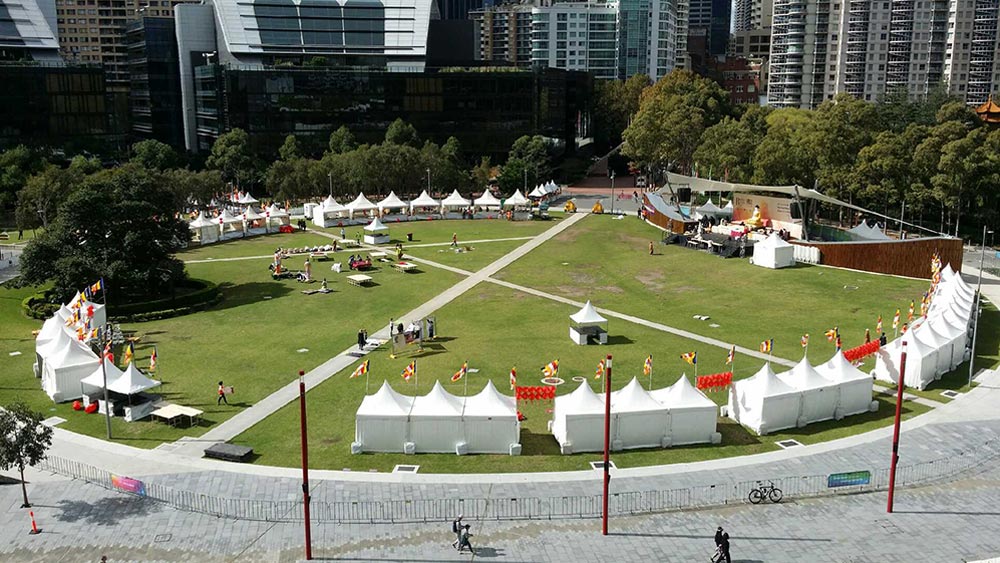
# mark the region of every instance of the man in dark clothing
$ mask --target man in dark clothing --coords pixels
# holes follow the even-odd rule
[[[717,529],[717,530],[715,534],[715,543],[717,547],[721,546],[723,538],[723,529],[720,525]]]
[[[722,542],[720,546],[721,551],[726,563],[731,563],[729,535],[730,534],[724,533],[722,538]]]
[[[364,350],[365,340],[365,336],[364,329],[360,329],[358,332],[357,343],[359,351]]]

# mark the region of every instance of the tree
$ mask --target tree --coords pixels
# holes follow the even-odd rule
[[[480,162],[472,169],[470,174],[473,185],[473,189],[476,190],[489,186],[490,182],[499,175],[499,168],[492,165],[490,157],[481,157]]]
[[[509,158],[507,162],[503,166],[500,174],[497,180],[502,193],[507,194],[511,194],[515,191],[524,188],[526,189],[525,174],[527,171],[528,182],[532,182],[530,169],[530,165],[522,159],[516,158]]]
[[[0,209],[12,207],[16,201],[17,192],[24,187],[29,177],[41,171],[47,163],[37,153],[23,145],[20,145],[0,153]]]
[[[24,468],[33,466],[46,459],[46,453],[51,444],[53,432],[51,428],[42,424],[44,415],[31,409],[23,403],[15,402],[4,407],[0,412],[0,469],[6,470],[17,468],[20,476],[23,499],[22,508],[30,508],[24,476]]]
[[[528,178],[529,184],[536,184],[546,180],[550,177],[551,173],[549,146],[545,138],[539,135],[530,136],[525,135],[515,140],[509,153],[509,159],[517,160],[523,162],[528,171]]]
[[[693,154],[693,159],[705,170],[709,170],[712,177],[726,179],[733,182],[750,182],[753,172],[753,163],[754,149],[760,142],[749,128],[749,123],[727,117],[719,123],[703,131],[698,147]]]
[[[812,187],[817,166],[815,157],[806,141],[806,137],[811,128],[814,112],[793,108],[783,108],[772,112],[767,116],[768,132],[756,148],[754,157],[755,169],[753,181],[760,184],[781,185],[795,184],[807,187]]]
[[[55,298],[66,300],[79,288],[103,277],[110,290],[108,294],[113,304],[172,293],[174,284],[185,277],[184,265],[172,255],[191,238],[186,222],[175,217],[176,201],[162,173],[145,169],[134,162],[115,169],[103,171],[89,177],[63,202],[55,219],[41,235],[28,243],[22,255],[20,284],[37,285],[52,280]]]
[[[410,124],[398,117],[396,120],[391,123],[386,132],[385,139],[386,143],[398,145],[405,145],[415,148],[419,147],[419,140],[416,129]]]
[[[677,97],[680,103],[686,106],[700,109],[704,128],[719,122],[725,117],[731,114],[729,93],[713,80],[698,75],[688,70],[675,69],[651,86],[643,90],[640,98],[639,112],[645,104],[653,100]]]
[[[157,170],[164,170],[177,167],[179,163],[179,156],[173,148],[166,144],[156,140],[148,139],[136,143],[132,145],[132,150],[133,156],[131,160],[138,163],[147,168]]]
[[[877,117],[875,106],[846,94],[840,94],[835,99],[824,102],[814,113],[814,118],[806,132],[804,140],[817,164],[816,178],[826,194],[835,197],[853,200],[853,173],[858,153],[873,140],[875,132],[874,127]]]
[[[15,213],[17,223],[20,228],[34,228],[38,226],[46,228],[51,220],[55,218],[58,208],[79,184],[85,176],[77,168],[71,167],[65,170],[53,165],[49,164],[40,172],[30,177],[25,186],[18,192],[17,207]]]
[[[355,138],[349,129],[345,126],[340,126],[338,129],[331,133],[329,141],[329,151],[334,154],[341,154],[346,153],[356,148]]]
[[[594,85],[593,100],[594,107],[591,113],[593,122],[593,132],[596,142],[600,144],[602,148],[610,148],[621,143],[622,135],[632,117],[638,111],[640,98],[644,89],[652,83],[646,74],[635,74],[625,81],[609,80],[596,81]]]
[[[240,185],[248,183],[255,175],[254,166],[255,162],[251,152],[248,135],[244,130],[237,128],[220,136],[213,145],[206,163],[207,168],[219,170],[222,174],[224,180],[235,182]]]
[[[225,183],[222,179],[221,173],[217,170],[205,170],[196,172],[188,169],[175,169],[162,172],[168,188],[174,194],[175,208],[180,209],[189,206],[207,206],[214,196],[225,191]]]
[[[854,181],[858,187],[858,194],[863,200],[866,206],[873,208],[879,203],[887,215],[891,206],[901,203],[912,187],[914,153],[927,128],[916,125],[912,125],[903,132],[884,131],[878,134],[872,143],[861,150],[855,166]]]
[[[293,135],[287,135],[283,144],[279,149],[279,159],[283,161],[290,161],[301,157],[301,150],[297,138]]]
[[[686,105],[680,97],[672,95],[647,98],[624,134],[625,143],[623,153],[634,161],[639,167],[652,170],[664,170],[672,163],[683,169],[690,169],[693,155],[705,126],[704,111],[700,108]]]
[[[955,212],[954,235],[958,237],[963,203],[967,204],[965,197],[987,174],[989,158],[985,151],[981,150],[986,141],[986,133],[983,128],[972,129],[965,137],[950,142],[943,147],[938,167],[940,172],[932,178],[932,182],[939,194],[940,200]]]

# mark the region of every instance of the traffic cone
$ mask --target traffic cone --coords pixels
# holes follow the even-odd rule
[[[37,526],[34,516],[33,511],[29,511],[29,515],[31,520],[31,531],[29,531],[29,535],[37,535],[42,531]]]

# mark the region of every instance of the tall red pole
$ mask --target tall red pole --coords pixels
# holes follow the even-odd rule
[[[902,341],[902,349],[900,363],[897,398],[894,427],[891,464],[890,468],[888,498],[887,513],[893,513],[893,505],[896,469],[898,458],[898,451],[900,430],[901,414],[901,405],[903,398],[905,368],[906,356],[906,341]]]
[[[606,358],[605,393],[606,398],[605,405],[604,436],[604,468],[603,491],[602,516],[602,535],[608,535],[608,512],[609,500],[610,466],[609,452],[610,444],[611,389],[612,363],[612,355],[608,354]]]
[[[300,370],[299,375],[300,415],[301,441],[301,452],[303,481],[302,488],[303,492],[304,514],[305,538],[305,560],[312,560],[311,537],[310,504],[310,497],[308,479],[308,457],[307,434],[306,403],[305,392],[304,371]]]

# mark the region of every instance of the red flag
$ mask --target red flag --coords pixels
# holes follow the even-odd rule
[[[509,374],[510,382],[511,389],[514,390],[517,386],[516,371],[516,367],[512,367]]]

